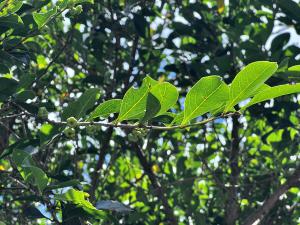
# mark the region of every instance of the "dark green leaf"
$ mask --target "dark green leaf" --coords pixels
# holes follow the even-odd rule
[[[81,95],[78,100],[75,101],[70,103],[68,107],[65,108],[62,114],[62,118],[65,120],[68,118],[73,116],[74,117],[78,119],[83,117],[86,115],[87,111],[91,109],[100,96],[100,90],[97,88],[92,88],[88,90]]]

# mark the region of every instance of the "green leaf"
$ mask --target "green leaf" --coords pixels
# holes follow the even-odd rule
[[[55,184],[54,184],[47,186],[47,188],[45,189],[50,190],[62,188],[73,186],[80,185],[80,182],[78,180],[74,179],[70,180],[62,182]]]
[[[74,4],[78,4],[87,3],[94,4],[94,0],[71,0]]]
[[[282,96],[300,92],[300,84],[298,83],[296,84],[289,84],[281,85],[273,87],[270,87],[261,92],[254,96],[252,100],[245,106],[241,109],[244,110],[252,105],[268,100]]]
[[[48,183],[48,178],[44,171],[37,167],[33,166],[23,166],[23,170],[27,172],[26,173],[24,179],[28,182],[38,187],[38,189],[42,192],[46,187]]]
[[[182,124],[187,124],[191,120],[206,113],[218,108],[224,104],[224,102],[228,101],[229,93],[229,89],[227,85],[223,82],[221,77],[217,76],[209,76],[200,79],[191,89],[188,93],[185,100],[184,117]]]
[[[34,12],[33,15],[34,20],[38,26],[39,30],[41,28],[49,22],[53,16],[55,16],[57,12],[57,7],[54,7],[54,8],[44,13],[40,13]]]
[[[122,101],[121,99],[113,99],[104,102],[98,106],[97,107],[90,115],[89,118],[92,119],[99,117],[107,117],[111,114],[114,113],[118,113],[120,110],[121,105]]]
[[[100,95],[100,90],[97,88],[91,88],[82,94],[77,101],[71,102],[68,107],[65,108],[62,114],[62,118],[65,120],[70,117],[73,116],[78,119],[81,118],[86,115],[86,112],[92,108],[97,100],[99,99]]]
[[[24,25],[22,19],[18,15],[14,14],[10,15],[4,17],[0,17],[0,27],[4,27],[16,29],[22,28]]]
[[[85,192],[76,190],[75,189],[71,189],[66,192],[67,193],[61,194],[59,194],[55,195],[55,199],[73,204],[78,206],[79,207],[80,207],[87,213],[94,216],[96,218],[103,218],[105,217],[105,213],[103,211],[99,210],[98,210],[85,198],[89,197],[89,194]]]
[[[22,150],[14,150],[12,156],[12,158],[15,164],[16,164],[19,171],[24,180],[29,183],[38,187],[38,188],[41,192],[44,190],[48,183],[48,178],[46,174],[39,168],[34,165],[34,162],[30,154]]]
[[[6,99],[10,96],[15,93],[18,83],[16,80],[3,77],[0,77],[0,101],[2,101]]]
[[[170,108],[174,105],[176,104],[179,94],[176,88],[171,84],[167,82],[162,82],[164,83],[159,83],[150,88],[150,92],[148,95],[147,99],[146,112],[143,121],[146,121],[154,117],[164,114]]]
[[[295,65],[290,67],[287,69],[288,70],[284,72],[283,75],[288,77],[289,79],[296,80],[300,79],[300,65]]]
[[[150,88],[144,81],[141,87],[137,89],[133,87],[130,88],[125,94],[122,101],[119,115],[117,119],[118,122],[125,120],[141,119],[144,116],[146,109],[147,98],[149,91]]]
[[[277,63],[273,62],[263,61],[257,61],[246,66],[243,70],[238,73],[230,86],[229,101],[225,108],[225,112],[229,111],[232,108],[241,101],[251,97],[251,95],[263,85],[266,80],[274,74],[277,69]]]
[[[177,88],[171,84],[167,82],[162,82],[164,83],[160,83],[154,86],[150,89],[150,93],[159,100],[160,106],[160,110],[156,115],[156,116],[160,115],[164,113],[174,105],[176,104],[179,94]]]
[[[21,8],[23,4],[22,0],[11,0],[9,1],[4,1],[0,3],[0,17],[7,16],[8,14],[12,14],[16,12]]]
[[[172,121],[169,126],[176,125],[177,125],[181,124],[184,118],[184,112],[181,112],[175,115],[173,120]]]
[[[16,101],[23,102],[27,101],[26,100],[35,98],[35,93],[33,91],[29,90],[25,90],[23,91],[22,91],[15,96]]]

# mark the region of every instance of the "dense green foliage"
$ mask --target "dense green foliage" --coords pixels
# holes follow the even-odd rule
[[[300,211],[299,207],[300,185],[299,151],[300,147],[299,122],[300,64],[299,59],[300,49],[295,40],[299,37],[300,7],[295,0],[206,0],[198,1],[180,0],[176,1],[118,0],[42,0],[0,0],[0,224],[64,224],[68,225],[87,224],[218,224],[222,225],[281,224],[300,224]]]

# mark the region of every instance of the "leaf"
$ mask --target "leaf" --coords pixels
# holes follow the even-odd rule
[[[109,210],[117,212],[131,212],[132,210],[132,209],[117,201],[109,200],[101,200],[103,201],[98,201],[96,204],[96,208],[98,209],[105,210]]]
[[[174,105],[176,104],[179,94],[177,88],[171,84],[167,82],[162,82],[164,83],[160,83],[154,86],[150,89],[150,93],[155,97],[157,98],[160,104],[160,109],[156,116],[160,115],[166,112],[170,108]]]
[[[177,125],[181,124],[184,118],[184,112],[179,112],[181,113],[176,114],[174,118],[170,124],[169,126],[176,125]]]
[[[184,117],[182,124],[187,124],[191,120],[195,118],[213,110],[220,107],[224,102],[228,101],[229,93],[229,89],[227,85],[223,82],[221,77],[217,76],[209,76],[200,79],[191,89],[188,93],[185,100]]]
[[[174,105],[176,104],[178,97],[179,94],[177,90],[174,86],[167,82],[162,82],[164,83],[158,83],[152,87],[150,89],[150,93],[148,94],[146,108],[146,112],[144,118],[141,120],[144,122],[150,119],[163,114],[170,108]],[[153,81],[152,84],[154,84]]]
[[[59,194],[55,195],[55,197],[56,199],[61,201],[72,202],[73,204],[77,204],[82,205],[93,208],[95,208],[91,203],[86,200],[87,197],[89,197],[89,194],[85,192],[76,190],[75,189],[71,189],[69,190],[63,194]]]
[[[144,38],[145,38],[149,37],[150,29],[149,23],[147,21],[144,16],[138,14],[134,14],[133,20],[134,24],[136,30],[139,35],[140,36]]]
[[[252,105],[257,104],[257,103],[272,99],[282,96],[300,92],[300,83],[296,83],[298,84],[289,84],[281,85],[273,87],[270,87],[261,92],[254,96],[252,100],[245,106],[241,109],[244,110]]]
[[[23,102],[27,101],[26,100],[35,98],[35,93],[33,91],[29,90],[25,90],[19,93],[15,96],[16,101]]]
[[[5,100],[10,96],[15,93],[16,89],[18,85],[18,82],[16,80],[3,77],[0,77],[0,101],[4,101]]]
[[[100,90],[97,88],[92,88],[88,90],[81,95],[78,100],[75,101],[70,103],[64,110],[62,114],[62,118],[65,120],[70,117],[73,116],[78,119],[81,118],[86,115],[86,112],[92,108],[97,100],[99,99],[100,95]]]
[[[74,4],[78,4],[87,3],[94,4],[94,0],[71,0]]]
[[[62,194],[59,194],[55,195],[55,199],[59,200],[60,201],[68,202],[83,208],[85,212],[86,212],[98,218],[103,218],[105,217],[105,213],[95,208],[86,198],[89,197],[89,194],[85,192],[76,190],[74,189],[69,189],[66,193]]]
[[[224,0],[217,0],[217,6],[219,15],[220,14],[224,12],[225,6]]]
[[[49,185],[46,189],[49,190],[57,189],[62,188],[73,186],[81,185],[80,184],[80,182],[78,180],[74,179],[66,181],[63,182],[60,182],[56,184]]]
[[[16,29],[22,28],[24,25],[22,19],[18,15],[14,14],[10,15],[4,17],[0,17],[0,27],[4,27]]]
[[[57,7],[54,7],[54,8],[44,13],[40,13],[34,12],[33,15],[34,20],[38,26],[39,30],[41,28],[49,22],[54,15],[56,15],[57,11]]]
[[[9,1],[4,1],[0,3],[0,17],[7,16],[8,14],[12,14],[16,12],[21,8],[23,4],[22,0],[11,0]]]
[[[252,63],[248,65],[241,71],[237,74],[232,83],[230,87],[229,101],[225,108],[225,112],[229,111],[232,108],[241,101],[251,97],[252,94],[261,87],[266,80],[274,74],[277,69],[277,63],[273,62],[263,61],[258,61]]]
[[[90,115],[89,118],[94,119],[94,118],[103,117],[107,117],[111,114],[114,113],[118,113],[120,110],[121,105],[122,101],[121,99],[113,99],[104,102],[98,106],[97,107]]]
[[[25,205],[25,207],[23,209],[23,214],[27,217],[31,219],[46,218],[48,218],[44,216],[34,205]]]
[[[149,92],[150,87],[143,82],[142,86],[141,87],[137,89],[133,87],[130,88],[125,94],[122,101],[119,115],[117,119],[118,122],[125,120],[141,119],[144,115],[146,110],[147,97]]]
[[[38,189],[42,192],[46,187],[48,183],[48,178],[44,171],[41,169],[35,166],[23,166],[23,169],[24,171],[27,170],[31,172],[26,172],[26,175],[24,179],[28,182],[38,187]]]
[[[300,22],[300,9],[299,5],[295,2],[291,0],[279,0],[276,2],[278,5],[287,16],[297,21],[298,22]]]
[[[22,150],[14,150],[12,156],[13,160],[17,166],[19,171],[21,175],[25,181],[34,185],[38,187],[38,188],[41,192],[44,190],[48,183],[48,178],[46,174],[39,168],[35,166],[30,154]]]
[[[300,65],[296,65],[289,67],[287,71],[283,73],[283,74],[289,78],[289,79],[296,80],[300,79]]]

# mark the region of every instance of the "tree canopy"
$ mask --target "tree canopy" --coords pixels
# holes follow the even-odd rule
[[[299,131],[300,55],[299,36],[300,2],[291,0],[157,0],[153,1],[145,0],[0,0],[0,225],[19,224],[54,224],[73,225],[90,224],[205,225],[250,225],[254,224],[287,225],[300,224],[300,167],[299,163],[300,137]]]

